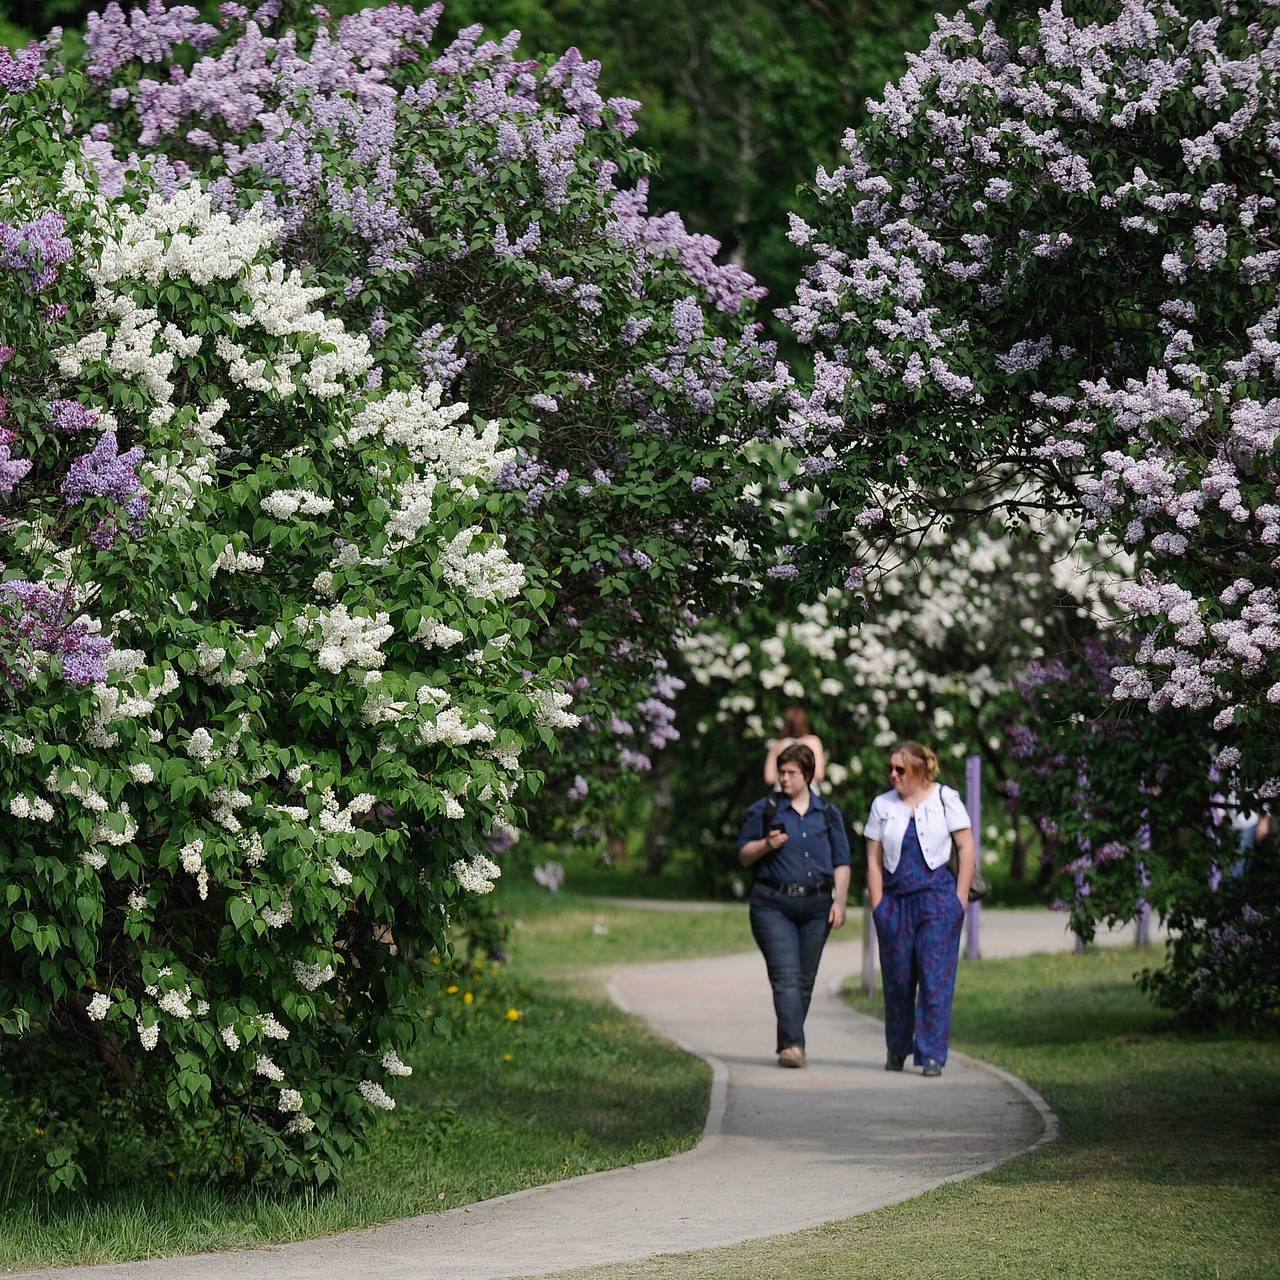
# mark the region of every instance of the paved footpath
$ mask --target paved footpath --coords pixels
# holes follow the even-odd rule
[[[860,943],[828,945],[807,1026],[810,1066],[803,1071],[781,1070],[774,1064],[772,1013],[763,962],[757,954],[627,967],[609,984],[613,999],[663,1034],[709,1060],[715,1070],[711,1105],[703,1140],[688,1154],[524,1191],[448,1212],[289,1245],[26,1275],[75,1280],[500,1280],[741,1242],[849,1217],[908,1198],[949,1180],[970,1177],[1055,1136],[1057,1122],[1039,1096],[1010,1075],[954,1053],[941,1080],[925,1080],[917,1072],[885,1073],[882,1025],[845,1007],[837,995],[841,980],[861,967]],[[1071,949],[1062,918],[1042,911],[987,912],[982,925],[983,953],[990,956]]]

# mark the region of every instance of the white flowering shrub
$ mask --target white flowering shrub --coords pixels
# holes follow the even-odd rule
[[[438,383],[377,388],[367,339],[331,317],[322,291],[273,256],[279,225],[253,210],[233,221],[196,184],[163,195],[140,176],[108,202],[79,168],[80,154],[49,127],[75,86],[34,79],[0,104],[0,228],[22,227],[0,263],[7,301],[0,317],[0,391],[5,409],[0,517],[0,888],[0,1062],[69,1144],[122,1109],[161,1128],[214,1117],[228,1159],[290,1178],[329,1179],[358,1151],[364,1126],[393,1095],[446,929],[497,876],[484,839],[518,820],[523,753],[569,723],[556,664],[535,661],[528,636],[547,594],[507,552],[485,509],[490,484],[509,458],[492,427],[443,397]]]
[[[777,735],[785,708],[803,706],[827,753],[826,788],[846,813],[851,829],[859,830],[872,798],[887,786],[883,767],[893,744],[915,737],[938,751],[946,781],[962,786],[963,756],[979,754],[992,789],[1012,777],[1005,730],[1021,708],[1016,682],[1030,660],[1068,650],[1096,633],[1115,614],[1114,593],[1124,580],[1127,556],[1079,544],[1071,522],[1052,517],[996,535],[974,527],[957,534],[936,527],[920,547],[899,545],[865,614],[851,591],[832,589],[815,603],[791,605],[778,587],[762,585],[756,604],[734,619],[708,619],[682,643],[682,670],[689,686],[678,705],[685,733],[677,750],[683,770],[671,778],[671,821],[682,844],[698,848],[708,878],[738,875],[732,841],[745,806],[764,792],[762,768],[768,743]],[[790,515],[797,535],[811,515],[799,505]],[[998,792],[988,792],[992,816]],[[1016,858],[1026,853],[1015,837]]]

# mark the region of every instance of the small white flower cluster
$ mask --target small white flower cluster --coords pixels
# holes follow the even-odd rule
[[[284,1073],[268,1056],[259,1054],[256,1058],[254,1068],[256,1074],[261,1075],[275,1083],[283,1081]]]
[[[427,646],[447,649],[461,642],[464,638],[463,632],[447,625],[435,617],[424,617],[419,624],[413,638]]]
[[[535,687],[529,690],[530,696],[537,706],[536,718],[538,723],[552,729],[566,729],[578,727],[581,722],[580,717],[566,710],[572,701],[571,695],[565,692],[552,689]]]
[[[309,516],[327,514],[333,510],[334,504],[332,499],[301,489],[281,489],[265,495],[260,499],[260,507],[267,514],[278,520],[287,520],[299,513]]]
[[[466,403],[441,406],[442,388],[437,382],[425,388],[415,387],[406,392],[393,391],[378,400],[372,401],[356,416],[346,433],[335,442],[344,448],[376,436],[389,445],[403,448],[413,462],[426,466],[436,478],[459,490],[469,480],[490,481],[514,454],[512,450],[499,449],[499,423],[493,422],[481,425],[478,434],[455,426],[468,410]]]
[[[210,567],[210,577],[216,576],[220,572],[233,573],[254,573],[261,572],[265,565],[264,557],[235,548],[230,542],[226,542]]]
[[[208,897],[208,871],[203,859],[204,841],[199,838],[182,846],[179,856],[182,869],[196,878],[198,896],[204,901]]]
[[[150,499],[149,519],[165,524],[173,523],[191,512],[202,490],[214,483],[213,460],[209,456],[174,453],[161,453],[145,461],[137,472]],[[228,402],[220,400],[196,416],[195,433],[200,442],[207,445],[226,443],[212,429],[229,408]]]
[[[9,811],[14,817],[44,822],[51,822],[55,816],[55,812],[51,804],[43,798],[38,796],[30,797],[23,795],[19,795],[12,798],[9,803]]]
[[[472,526],[456,534],[448,543],[442,544],[439,562],[444,578],[471,599],[492,601],[510,599],[519,594],[526,582],[523,566],[510,558],[500,537],[494,537],[483,550],[471,551],[473,543],[483,536],[478,526]]]
[[[361,1082],[358,1087],[360,1093],[368,1103],[375,1107],[389,1111],[395,1108],[395,1100],[388,1095],[380,1084],[366,1080]]]
[[[57,769],[51,770],[45,781],[45,785],[50,791],[78,800],[83,807],[93,813],[106,813],[109,808],[107,801],[95,788],[87,771],[79,766],[73,766],[69,769],[64,769],[61,775]]]
[[[391,1075],[399,1077],[406,1077],[412,1074],[413,1068],[402,1061],[395,1050],[391,1049],[385,1052],[381,1060],[382,1067]]]
[[[302,1107],[302,1096],[299,1091],[292,1089],[282,1089],[279,1094],[278,1105],[278,1110],[287,1114],[300,1112]]]
[[[293,964],[293,970],[298,983],[308,991],[314,991],[329,981],[335,976],[335,972],[331,964],[320,965],[310,964],[295,960]]]
[[[266,1037],[285,1041],[289,1039],[290,1032],[272,1013],[260,1013],[255,1017],[256,1024],[261,1032]]]
[[[136,1025],[140,1042],[144,1050],[149,1052],[155,1049],[159,1039],[160,1029],[159,1024],[154,1023],[148,1026],[143,1023],[142,1019],[136,1019]]]
[[[297,621],[298,628],[307,636],[317,654],[316,663],[325,671],[338,675],[350,665],[364,670],[380,668],[387,658],[380,648],[394,633],[387,613],[378,612],[373,618],[349,614],[345,606],[339,603],[330,610],[317,610],[314,617],[300,617]],[[319,637],[312,637],[312,629],[318,629]]]
[[[264,905],[260,913],[262,918],[269,927],[276,928],[281,927],[291,921],[293,914],[292,904],[289,899],[285,899],[278,910]]]
[[[462,860],[455,861],[450,868],[451,875],[465,891],[479,895],[488,894],[494,887],[494,883],[501,875],[501,869],[484,855],[477,854],[469,862]]]
[[[112,1004],[110,997],[99,991],[93,996],[88,1005],[86,1012],[89,1019],[93,1021],[100,1021],[104,1020]]]
[[[458,708],[449,706],[437,710],[433,720],[423,723],[418,730],[419,740],[426,745],[442,743],[452,746],[463,746],[473,742],[492,743],[497,733],[491,725],[481,722],[466,724]]]
[[[176,989],[170,989],[161,993],[157,1002],[160,1009],[174,1017],[183,1020],[190,1018],[191,1014],[189,1003],[192,997],[191,988],[187,987],[181,992]]]
[[[112,651],[107,663],[109,673],[118,678],[115,684],[99,683],[93,687],[95,702],[94,719],[86,728],[86,739],[93,746],[111,748],[119,745],[119,734],[107,726],[126,720],[142,720],[154,713],[159,699],[171,695],[180,688],[180,682],[173,668],[166,668],[156,680],[145,680],[145,692],[139,692],[136,686],[138,673],[145,662],[145,656],[137,650]],[[124,655],[129,655],[133,661],[121,662]]]
[[[377,798],[370,793],[361,793],[348,802],[343,808],[339,809],[335,792],[332,788],[326,788],[322,793],[322,808],[318,817],[319,829],[326,834],[351,834],[356,830],[355,818],[368,814],[372,810]]]

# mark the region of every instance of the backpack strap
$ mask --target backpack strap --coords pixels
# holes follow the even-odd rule
[[[778,806],[777,792],[769,794],[761,814],[761,832],[760,839],[766,839],[769,825],[775,816]]]

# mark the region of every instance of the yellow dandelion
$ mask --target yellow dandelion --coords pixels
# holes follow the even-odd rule
[[[467,991],[463,997],[464,1004],[470,1005],[474,1000],[474,996],[471,991]]]
[[[457,994],[460,988],[455,984],[451,984],[446,989],[448,994]]]
[[[505,1064],[513,1061],[513,1054],[508,1052],[502,1055],[502,1060]]]
[[[508,1021],[515,1022],[520,1020],[522,1016],[521,1011],[514,1007],[507,1009],[506,1018]]]

